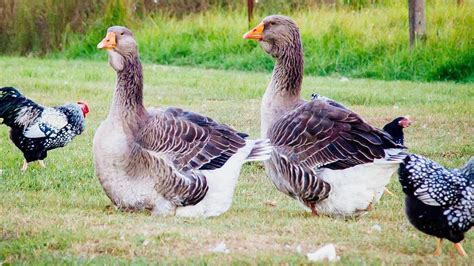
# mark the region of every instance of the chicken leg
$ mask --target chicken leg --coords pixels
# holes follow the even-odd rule
[[[392,196],[395,194],[389,190],[389,189],[385,187],[384,190],[384,194],[388,194],[388,195]]]
[[[29,165],[29,164],[26,160],[26,158],[23,163],[23,165],[21,169],[22,172],[25,172],[27,169]]]
[[[440,256],[442,252],[442,247],[443,239],[441,238],[439,238],[437,244],[437,246],[433,254],[435,256]]]
[[[39,160],[39,162],[38,160],[39,164],[42,168],[46,168],[46,166],[43,160]]]
[[[454,245],[456,249],[457,250],[459,255],[463,257],[467,257],[467,255],[462,246],[461,243],[455,243]]]

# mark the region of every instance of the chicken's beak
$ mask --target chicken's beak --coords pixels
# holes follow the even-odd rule
[[[410,126],[412,122],[409,118],[409,116],[406,116],[406,117],[399,121],[399,125],[404,128],[406,128]]]
[[[262,22],[261,21],[258,25],[248,32],[243,35],[244,40],[245,39],[249,39],[262,40],[263,38],[264,23]]]
[[[412,124],[412,120],[411,120],[409,115],[407,115],[405,116],[406,120],[406,125],[407,123],[406,127],[410,126]]]
[[[106,36],[97,46],[98,49],[102,49],[111,50],[115,48],[116,46],[116,34],[113,32],[108,32]]]

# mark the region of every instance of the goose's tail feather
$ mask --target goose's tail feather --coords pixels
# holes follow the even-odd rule
[[[396,163],[398,164],[403,162],[403,160],[410,154],[403,149],[392,148],[390,149],[385,149],[385,157],[382,159],[376,159],[375,162],[380,163]]]
[[[250,153],[246,159],[246,161],[263,161],[269,159],[272,151],[272,147],[269,139],[256,139],[252,149]]]

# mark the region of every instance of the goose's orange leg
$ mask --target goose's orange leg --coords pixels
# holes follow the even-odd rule
[[[315,207],[315,203],[310,203],[311,213],[312,211],[312,216],[318,216],[318,215],[317,211]]]

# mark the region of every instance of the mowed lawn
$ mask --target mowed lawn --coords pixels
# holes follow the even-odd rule
[[[463,248],[472,256],[466,259],[459,258],[452,245],[445,241],[442,257],[432,257],[437,240],[419,232],[409,225],[403,211],[404,196],[395,175],[389,187],[395,196],[384,196],[372,212],[358,219],[334,219],[327,217],[312,217],[295,201],[277,191],[266,176],[260,163],[248,164],[244,167],[236,191],[232,208],[222,216],[210,219],[165,218],[152,216],[148,213],[128,213],[115,210],[103,191],[94,172],[92,148],[93,135],[100,122],[106,117],[115,84],[115,73],[105,61],[70,61],[0,57],[0,86],[15,86],[28,97],[42,104],[52,106],[79,100],[87,101],[91,109],[85,133],[77,137],[67,147],[49,152],[46,170],[35,164],[25,173],[20,172],[23,156],[8,138],[8,127],[0,127],[0,263],[50,264],[55,263],[94,263],[101,264],[132,263],[259,264],[296,264],[309,263],[305,254],[314,251],[326,243],[335,243],[342,264],[472,264],[474,255],[474,232],[468,232]],[[303,95],[308,99],[313,91],[332,98],[357,112],[373,125],[380,127],[399,115],[410,115],[414,123],[405,131],[406,144],[412,152],[419,153],[450,167],[459,167],[474,154],[474,84],[393,82],[331,78],[305,77]],[[207,115],[255,137],[259,136],[259,120],[260,100],[271,74],[231,71],[224,71],[145,64],[145,104],[152,107],[178,106]],[[214,253],[208,250],[223,241],[230,253]],[[378,224],[382,230],[375,230]]]

